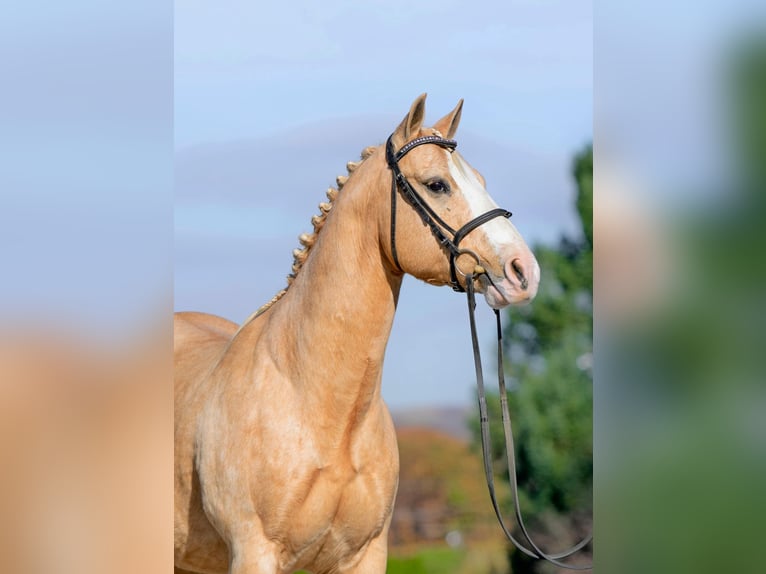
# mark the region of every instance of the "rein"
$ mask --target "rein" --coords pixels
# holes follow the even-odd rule
[[[563,558],[569,557],[592,541],[592,533],[570,549],[556,554],[546,553],[534,542],[525,525],[520,510],[515,459],[515,451],[504,376],[501,323],[499,310],[495,309],[498,347],[497,357],[498,371],[498,389],[500,397],[506,456],[514,503],[516,519],[529,548],[514,537],[506,525],[498,504],[495,490],[490,441],[489,421],[481,358],[475,319],[475,299],[474,278],[483,274],[491,285],[492,280],[473,251],[458,248],[460,241],[473,230],[498,216],[510,218],[511,212],[501,208],[493,209],[471,220],[456,231],[443,221],[415,190],[399,169],[398,163],[404,155],[417,146],[427,144],[439,145],[452,153],[458,142],[433,135],[412,140],[395,153],[390,136],[386,143],[386,160],[392,172],[391,201],[391,251],[395,265],[401,270],[395,244],[397,190],[401,192],[406,201],[415,209],[442,247],[449,252],[451,284],[454,291],[466,293],[477,383],[480,418],[481,439],[485,476],[494,512],[506,537],[518,549],[529,557],[544,560],[558,567],[571,570],[591,570],[593,565],[571,565],[559,561]],[[466,287],[462,287],[458,281],[456,260],[462,255],[469,255],[475,259],[476,265],[472,273],[464,274]]]
[[[521,552],[533,558],[542,559],[559,567],[572,570],[592,570],[592,564],[582,566],[566,564],[558,561],[575,553],[592,541],[592,533],[568,550],[555,554],[544,553],[532,539],[524,523],[520,509],[515,458],[515,449],[509,412],[507,395],[504,377],[504,368],[502,346],[502,333],[499,310],[494,310],[497,328],[497,339],[498,389],[500,398],[509,478],[511,484],[514,503],[515,516],[524,537],[532,549],[528,548],[514,537],[506,526],[498,504],[495,492],[490,441],[489,422],[481,359],[474,314],[475,310],[474,274],[467,274],[466,279],[468,308],[477,384],[480,419],[481,439],[485,476],[493,507],[497,518],[505,535]],[[481,268],[480,273],[485,273]]]

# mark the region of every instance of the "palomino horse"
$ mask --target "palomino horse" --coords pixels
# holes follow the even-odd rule
[[[404,272],[432,284],[462,286],[473,265],[482,264],[477,287],[494,309],[534,298],[539,278],[538,263],[513,225],[506,218],[481,216],[499,210],[484,188],[484,180],[454,149],[453,138],[461,116],[462,101],[432,128],[424,128],[425,94],[419,97],[389,140],[393,148],[365,148],[361,162],[347,164],[351,176],[337,179],[342,192],[331,188],[314,221],[314,233],[300,236],[304,249],[295,251],[295,264],[286,289],[240,326],[215,316],[198,313],[178,313],[175,320],[175,572],[288,574],[302,568],[315,573],[382,573],[386,570],[387,534],[398,484],[398,451],[392,421],[380,394],[383,362]],[[456,229],[468,222],[477,222],[463,231],[462,248],[472,254],[452,256],[423,222],[426,218],[407,201],[395,202],[401,187],[391,185],[394,169],[418,192],[441,222]],[[393,150],[399,150],[398,163],[392,167]]]

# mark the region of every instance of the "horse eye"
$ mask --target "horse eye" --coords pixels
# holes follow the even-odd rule
[[[426,186],[431,192],[438,194],[444,194],[449,193],[450,189],[448,184],[442,180],[434,180],[427,183]]]

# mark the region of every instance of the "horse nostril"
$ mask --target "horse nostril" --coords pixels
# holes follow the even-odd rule
[[[522,290],[526,290],[528,287],[528,280],[525,276],[523,267],[519,258],[512,259],[511,266],[516,276],[519,281]]]

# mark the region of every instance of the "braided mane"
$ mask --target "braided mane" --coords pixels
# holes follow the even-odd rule
[[[270,308],[285,295],[305,263],[322,229],[338,195],[349,178],[362,162],[371,156],[376,150],[376,146],[370,146],[363,149],[360,155],[362,161],[356,162],[351,161],[346,164],[347,176],[339,175],[336,179],[337,188],[331,187],[325,192],[329,201],[319,203],[319,214],[312,216],[311,221],[314,231],[310,233],[304,233],[299,236],[299,241],[303,248],[293,249],[293,258],[292,271],[287,277],[287,286],[281,290],[268,302],[261,306],[258,310],[245,320],[240,329]]]

